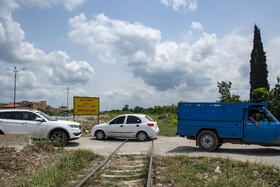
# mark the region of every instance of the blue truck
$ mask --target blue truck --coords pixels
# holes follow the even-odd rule
[[[190,103],[180,102],[178,105],[178,113],[177,134],[188,139],[196,140],[196,144],[202,149],[206,151],[213,151],[220,147],[223,143],[246,144],[256,144],[266,146],[280,146],[280,123],[267,109],[267,103]]]

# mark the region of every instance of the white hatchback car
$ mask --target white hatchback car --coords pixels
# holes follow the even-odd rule
[[[119,137],[136,138],[141,141],[144,141],[150,138],[155,138],[159,133],[159,129],[157,125],[157,122],[155,121],[150,117],[146,115],[140,114],[126,114],[124,115],[120,115],[111,120],[110,122],[102,124],[96,125],[92,128],[91,134],[97,138],[95,139],[101,140],[105,138],[106,137]]]
[[[42,112],[37,110],[23,109],[0,109],[0,134],[5,134],[11,132],[28,132],[31,138],[49,138],[55,146],[64,145],[71,140],[77,139],[81,137],[81,125],[78,123],[70,121],[56,120],[46,114]]]

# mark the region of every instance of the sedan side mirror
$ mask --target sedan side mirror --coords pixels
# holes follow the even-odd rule
[[[44,119],[43,119],[39,117],[37,117],[36,120],[36,122],[44,122]]]

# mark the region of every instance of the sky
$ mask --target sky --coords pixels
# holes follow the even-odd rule
[[[58,107],[67,103],[67,91],[69,108],[73,108],[73,96],[100,97],[100,111],[116,109],[122,109],[126,104],[131,108],[138,106],[146,108],[156,106],[176,104],[181,101],[196,102],[216,102],[220,96],[217,85],[221,81],[232,82],[231,93],[239,95],[243,101],[249,99],[249,88],[250,56],[253,46],[253,36],[255,23],[260,29],[265,53],[266,51],[270,87],[273,88],[280,73],[280,10],[280,0],[213,0],[209,1],[203,0],[0,0],[0,103],[13,103],[14,97],[14,73],[6,68],[26,68],[17,73],[17,80],[16,101],[30,101],[37,102],[46,100],[48,105]]]

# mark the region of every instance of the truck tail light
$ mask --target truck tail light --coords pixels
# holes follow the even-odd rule
[[[149,123],[147,124],[149,127],[153,127],[155,125],[153,123]]]

